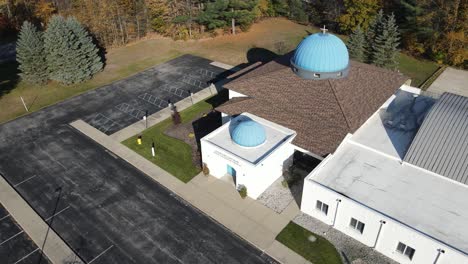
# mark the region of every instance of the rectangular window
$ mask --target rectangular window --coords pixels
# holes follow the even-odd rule
[[[401,242],[399,242],[397,246],[397,247],[396,251],[401,254],[407,256],[411,261],[415,253],[415,249],[412,248]]]
[[[358,231],[362,234],[364,230],[365,225],[364,223],[357,220],[353,218],[351,218],[350,225],[352,228]]]
[[[316,209],[322,212],[326,215],[328,214],[328,205],[318,200],[317,199],[316,205]]]

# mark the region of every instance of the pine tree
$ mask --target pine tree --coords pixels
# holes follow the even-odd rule
[[[72,32],[74,36],[72,40],[77,42],[69,46],[73,47],[72,52],[74,52],[71,63],[73,63],[73,67],[75,72],[70,81],[73,83],[81,82],[85,80],[89,79],[95,74],[101,70],[103,66],[100,56],[98,54],[98,50],[92,39],[88,33],[85,29],[75,17],[71,17],[66,20],[67,28]]]
[[[378,65],[376,66],[394,69],[398,66],[397,59],[399,42],[400,38],[394,15],[392,14],[386,18],[382,33],[376,37],[375,41],[375,45],[373,55],[373,64]]]
[[[371,63],[373,62],[374,58],[373,58],[375,47],[375,43],[377,36],[381,35],[383,31],[383,29],[385,22],[385,18],[382,10],[380,10],[375,17],[370,23],[367,31],[366,38],[366,44],[365,48],[366,52],[365,56],[366,58],[366,62]]]
[[[88,33],[80,23],[74,18],[70,18],[66,20],[60,16],[54,16],[50,19],[48,27],[45,33],[45,38],[44,43],[46,54],[46,60],[49,71],[50,79],[67,84],[77,83],[91,78],[96,73],[102,69],[103,65],[98,54],[98,50]]]
[[[47,79],[47,66],[45,62],[43,35],[32,23],[25,21],[22,26],[18,39],[16,47],[16,53],[17,51],[16,59],[19,64],[20,76],[23,80],[34,83],[44,83]]]
[[[362,29],[358,26],[356,30],[354,30],[350,37],[348,41],[348,49],[351,57],[359,61],[364,62],[366,58],[365,48],[366,44],[366,38],[365,33],[361,30]]]
[[[54,15],[49,21],[48,27],[44,34],[44,44],[46,55],[46,61],[49,72],[49,78],[56,81],[68,84],[72,83],[71,80],[74,73],[74,67],[70,61],[74,54],[75,53],[70,52],[72,43],[76,45],[76,42],[72,41],[73,35],[71,31],[67,27],[65,19],[61,16]]]
[[[305,7],[302,0],[290,0],[290,4],[289,2],[290,8],[289,19],[304,23],[308,22],[308,16],[305,11]]]

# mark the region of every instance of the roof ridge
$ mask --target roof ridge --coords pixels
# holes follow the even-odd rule
[[[258,78],[270,75],[272,73],[286,69],[289,69],[289,67],[284,67],[273,69],[270,70],[270,71],[263,73],[259,75],[251,76],[244,77],[245,75],[246,74],[248,74],[256,70],[258,70],[270,64],[271,63],[276,62],[273,60],[269,62],[264,64],[262,62],[259,66],[252,69],[245,73],[245,74],[239,76],[235,79],[228,83],[228,85],[231,84],[240,84],[245,82],[248,81],[254,80]],[[238,79],[242,77],[243,77],[245,78],[240,79]]]
[[[344,111],[339,99],[338,98],[336,94],[336,90],[333,84],[331,79],[329,79],[327,80],[329,84],[332,91],[334,97],[337,103],[344,118],[348,127],[349,131],[352,131],[350,121]]]

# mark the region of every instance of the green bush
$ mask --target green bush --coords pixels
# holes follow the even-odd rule
[[[238,189],[238,191],[240,195],[243,199],[247,196],[247,189],[244,185],[240,185]]]

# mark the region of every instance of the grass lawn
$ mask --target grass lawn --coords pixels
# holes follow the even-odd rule
[[[401,53],[398,59],[400,72],[401,72],[412,79],[411,86],[418,87],[427,79],[434,73],[436,72],[439,67],[439,65],[434,62],[429,61],[425,60],[418,60],[405,54]]]
[[[122,142],[123,144],[152,162],[176,177],[183,182],[186,183],[199,173],[200,169],[193,164],[192,157],[192,150],[191,146],[181,140],[170,137],[164,134],[164,131],[172,125],[172,119],[169,118],[149,128],[142,133],[142,145],[138,145],[136,141],[138,136],[132,137]],[[191,122],[202,113],[211,110],[213,106],[209,99],[199,102],[188,108],[180,112],[182,123]],[[152,158],[151,147],[153,139],[155,143],[156,156]]]
[[[322,237],[311,232],[292,222],[291,222],[277,235],[276,240],[277,240],[309,261],[315,264],[340,264],[342,263],[340,255],[331,243]],[[313,242],[309,239],[312,235],[316,240]]]

